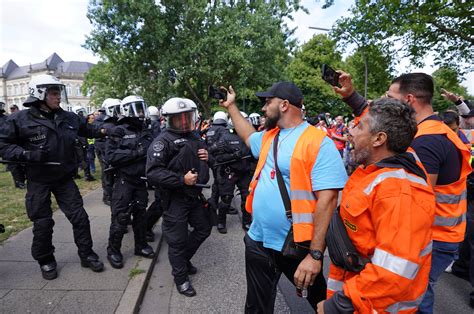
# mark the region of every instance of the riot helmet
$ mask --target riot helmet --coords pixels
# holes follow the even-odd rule
[[[228,123],[228,127],[230,128],[234,128],[233,123],[231,118],[229,118]],[[244,118],[248,120],[248,116],[245,112],[241,111],[240,112],[240,113]]]
[[[121,101],[120,114],[124,117],[139,118],[143,120],[149,117],[147,109],[147,105],[141,96],[132,95],[126,97]]]
[[[120,115],[121,101],[120,99],[106,98],[101,106],[105,108],[105,111],[107,116],[114,117],[118,118]]]
[[[82,117],[85,117],[87,114],[86,109],[78,105],[76,105],[71,108],[71,110],[72,112]]]
[[[164,103],[161,109],[162,114],[166,119],[166,126],[168,130],[178,133],[187,133],[191,132],[195,129],[195,125],[198,118],[197,111],[197,106],[192,100],[185,98],[179,98],[175,97],[168,100]]]
[[[214,114],[213,119],[213,124],[216,125],[227,125],[227,119],[228,121],[227,115],[225,112],[221,111],[218,111]]]
[[[261,126],[260,125],[260,118],[261,118],[260,114],[256,113],[251,113],[249,116],[249,120],[251,124],[255,127]]]
[[[28,85],[28,90],[29,96],[22,105],[26,107],[30,107],[33,103],[41,101],[45,102],[48,91],[59,91],[63,102],[68,103],[65,85],[59,81],[56,77],[50,75],[43,74],[32,77]]]
[[[156,106],[149,106],[148,108],[148,112],[149,116],[152,121],[158,121],[160,117],[160,112]]]

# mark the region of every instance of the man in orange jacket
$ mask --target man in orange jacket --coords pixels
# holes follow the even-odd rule
[[[415,110],[418,129],[416,136],[410,146],[415,151],[427,173],[431,184],[436,196],[436,206],[435,219],[433,225],[433,243],[432,260],[428,287],[423,300],[419,307],[419,313],[432,313],[434,301],[434,287],[438,279],[448,265],[458,257],[459,244],[464,238],[466,226],[466,178],[471,172],[471,167],[469,163],[470,153],[467,147],[452,130],[448,128],[434,112],[431,103],[434,91],[434,85],[432,77],[424,73],[408,73],[395,78],[386,93],[386,97],[397,99],[408,104]],[[366,100],[355,91],[349,74],[340,71],[339,81],[342,87],[334,87],[335,91],[342,96],[344,101],[352,107],[357,118],[362,116],[366,110],[367,106]]]
[[[343,190],[340,208],[340,218],[343,222],[348,235],[358,253],[369,261],[361,272],[352,272],[331,263],[328,285],[328,300],[318,304],[318,313],[373,313],[406,311],[414,312],[421,301],[427,286],[430,266],[432,229],[435,207],[435,197],[422,166],[417,163],[415,154],[406,152],[417,131],[413,108],[397,100],[389,99],[381,99],[373,102],[355,127],[349,130],[350,140],[354,147],[354,160],[361,165],[352,175]]]

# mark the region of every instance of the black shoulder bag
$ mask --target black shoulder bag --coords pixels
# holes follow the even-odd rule
[[[370,261],[358,252],[350,239],[339,212],[339,206],[335,209],[331,219],[328,230],[326,234],[326,242],[328,249],[330,258],[333,264],[348,271],[357,273],[364,269],[365,265]]]
[[[282,251],[282,255],[286,257],[298,260],[303,260],[309,252],[310,242],[311,241],[307,241],[295,243],[294,240],[293,227],[291,209],[291,202],[281,173],[278,167],[277,162],[277,155],[279,134],[278,132],[274,140],[273,147],[274,164],[276,173],[277,180],[281,196],[285,207],[285,211],[287,218],[290,222],[291,226],[284,243]]]

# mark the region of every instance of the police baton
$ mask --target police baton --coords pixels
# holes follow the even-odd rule
[[[62,163],[56,162],[34,162],[16,161],[4,160],[0,160],[0,164],[20,164],[27,165],[46,166],[60,166],[61,164]]]
[[[225,161],[225,162],[216,163],[212,166],[215,167],[228,164],[236,162],[242,160],[247,159],[253,157],[250,155],[246,155],[248,156],[243,156],[241,159]]]
[[[210,185],[202,184],[196,183],[198,184],[191,185],[199,188],[211,188],[211,186]],[[140,179],[145,181],[148,179],[145,177],[140,177]]]

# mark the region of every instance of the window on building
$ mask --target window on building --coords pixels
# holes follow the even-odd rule
[[[22,94],[26,94],[26,85],[23,83],[21,83],[20,86],[20,93]]]
[[[16,83],[14,86],[14,95],[18,95],[18,86]]]
[[[72,96],[72,92],[71,85],[69,84],[66,85],[66,90],[67,94]]]
[[[10,95],[12,94],[12,87],[13,86],[9,85],[7,87],[7,95],[11,96]]]
[[[72,110],[72,106],[70,105],[68,105],[66,109],[66,110],[71,112]]]
[[[79,96],[83,96],[81,90],[81,85],[77,85],[76,88],[76,95]]]

